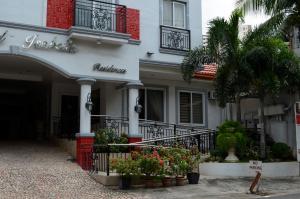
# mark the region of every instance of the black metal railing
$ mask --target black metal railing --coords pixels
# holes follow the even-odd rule
[[[215,140],[215,131],[201,127],[185,125],[172,124],[160,122],[144,120],[139,120],[139,132],[142,136],[144,142],[146,142],[170,146],[170,139],[175,137],[182,136],[178,141],[181,145],[185,145],[188,149],[188,145],[192,145],[196,143],[198,145],[200,152],[207,153],[207,149],[211,149],[211,147],[215,145],[214,138]],[[110,129],[115,135],[119,137],[123,134],[129,134],[129,123],[128,118],[124,117],[113,117],[105,115],[92,115],[91,120],[91,124],[92,132],[96,132],[101,129]],[[160,140],[162,142],[157,142]]]
[[[121,136],[121,134],[128,134],[129,125],[128,118],[122,117],[113,117],[105,115],[92,115],[91,118],[91,126],[92,132],[96,132],[100,129],[109,129],[113,131],[117,136]]]
[[[209,133],[195,133],[191,135],[188,135],[172,137],[155,140],[144,141],[140,143],[128,144],[112,144],[104,145],[94,144],[91,153],[84,153],[86,161],[85,169],[89,170],[93,173],[102,173],[109,176],[112,171],[110,169],[110,160],[118,158],[123,158],[125,159],[131,156],[131,152],[136,150],[140,151],[141,148],[148,148],[173,147],[182,147],[188,149],[190,149],[197,146],[201,154],[209,154],[210,150],[215,149],[215,132]]]
[[[175,50],[182,51],[189,51],[191,47],[191,43],[190,30],[177,28],[165,26],[160,25],[160,48],[165,49]]]
[[[134,148],[138,145],[120,144],[111,144],[105,145],[95,144],[94,146],[93,144],[92,154],[87,157],[91,159],[90,170],[92,172],[100,172],[105,173],[108,177],[111,173],[110,168],[110,160],[118,158],[122,158],[126,159],[126,158],[130,157],[130,151],[134,150]],[[125,146],[125,151],[124,149]]]
[[[122,5],[109,3],[100,1],[88,0],[76,0],[75,7],[75,26],[79,26],[89,28],[95,30],[113,32],[126,33],[126,15],[127,10],[126,6]]]
[[[139,144],[145,144],[158,145],[168,147],[179,146],[188,149],[192,148],[196,146],[197,146],[198,150],[203,154],[208,154],[211,150],[215,149],[216,143],[216,133],[214,130],[204,129],[193,129],[192,127],[188,130],[184,131],[182,126],[174,125],[174,128],[172,132],[169,128],[167,134],[163,135],[158,136],[160,137],[155,137],[148,139],[143,139],[143,141],[138,143]]]

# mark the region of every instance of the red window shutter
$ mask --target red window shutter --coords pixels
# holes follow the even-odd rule
[[[75,0],[48,0],[47,9],[47,27],[52,27],[57,28],[68,29],[73,25],[74,21],[74,12]]]
[[[131,38],[134,39],[139,40],[140,38],[140,14],[139,10],[128,8],[127,9],[127,20],[126,24],[127,28],[127,33],[131,34]]]

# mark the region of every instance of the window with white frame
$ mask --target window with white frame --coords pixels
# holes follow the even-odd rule
[[[187,91],[179,91],[179,122],[182,123],[187,124],[191,124],[204,125],[204,95],[203,93]]]
[[[163,0],[163,25],[168,26],[170,26],[180,28],[186,28],[186,3],[178,1],[170,0]]]
[[[146,88],[144,89],[140,89],[139,92],[139,104],[143,106],[142,111],[139,116],[140,119],[156,121],[164,122],[165,118],[165,89],[157,88]]]

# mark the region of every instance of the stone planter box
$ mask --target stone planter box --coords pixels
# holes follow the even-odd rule
[[[200,175],[218,177],[251,177],[255,176],[255,171],[250,171],[249,167],[249,163],[201,163],[200,166]],[[300,176],[299,166],[300,166],[299,162],[276,162],[272,163],[263,163],[263,167],[262,176],[265,177],[293,177]]]

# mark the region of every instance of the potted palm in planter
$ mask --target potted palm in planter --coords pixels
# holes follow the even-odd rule
[[[221,150],[224,153],[228,153],[227,158],[226,156],[225,161],[232,162],[236,162],[239,160],[235,153],[237,151],[240,153],[245,150],[247,139],[245,135],[245,130],[243,126],[238,122],[232,121],[226,121],[218,128],[217,143],[217,148]]]
[[[187,171],[188,169],[187,177],[189,184],[198,184],[198,183],[200,176],[199,172],[200,154],[198,148],[195,146],[188,152],[186,157],[188,165]]]
[[[116,159],[111,160],[111,169],[113,170],[117,170],[115,171],[121,175],[119,187],[121,189],[130,189],[131,185],[131,179],[133,175],[135,176],[139,175],[139,164],[137,160],[134,160],[130,158],[126,159],[120,158]]]

